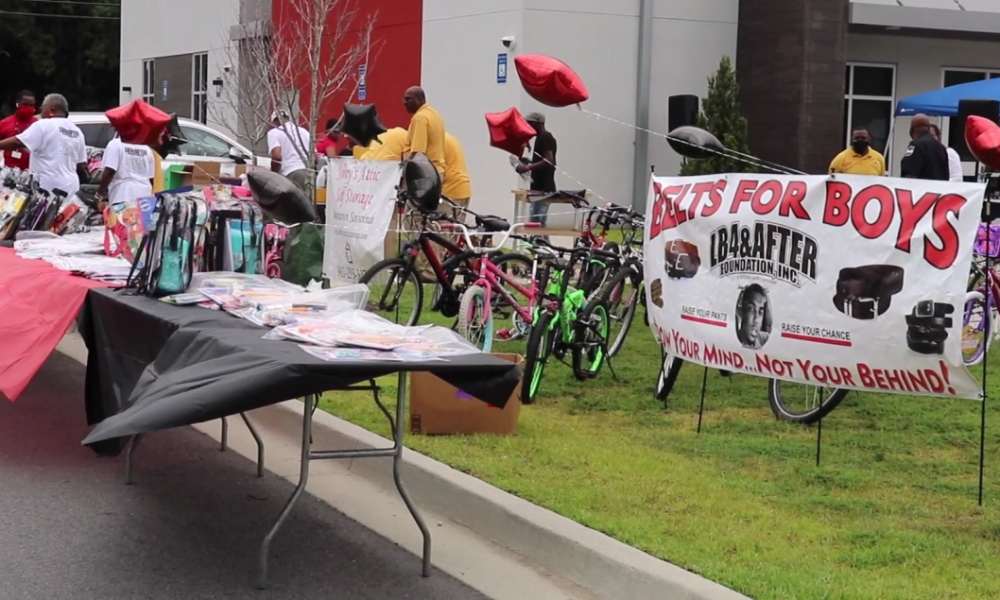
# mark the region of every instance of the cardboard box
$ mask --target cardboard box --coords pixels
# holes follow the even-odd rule
[[[196,162],[185,166],[177,172],[180,184],[176,187],[193,186],[209,186],[217,184],[224,178],[238,178],[246,172],[248,166],[231,163],[207,162]]]
[[[490,433],[504,435],[516,433],[521,406],[521,383],[516,386],[504,409],[499,409],[477,399],[429,373],[419,372],[410,374],[410,431],[415,434],[436,435]],[[523,364],[523,357],[516,354],[492,354],[519,365]]]

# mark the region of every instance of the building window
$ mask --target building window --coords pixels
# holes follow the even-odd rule
[[[207,123],[208,93],[208,54],[206,53],[192,55],[193,64],[192,101],[192,107],[191,114],[193,119],[202,123]]]
[[[964,123],[957,117],[950,117],[944,129],[948,130],[942,132],[948,146],[956,150],[963,162],[972,162],[976,160],[969,150],[964,139]],[[1000,71],[992,71],[955,68],[957,69],[944,69],[942,87],[946,87],[1000,77]]]
[[[868,129],[872,139],[872,147],[886,155],[894,108],[896,66],[889,65],[851,63],[846,68],[844,125],[845,147],[850,144],[852,132],[858,129]]]
[[[142,100],[151,105],[155,104],[155,81],[154,60],[151,59],[143,61],[143,72],[142,95]]]

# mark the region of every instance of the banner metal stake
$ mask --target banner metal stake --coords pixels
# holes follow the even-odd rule
[[[705,404],[705,396],[707,381],[708,366],[705,366],[703,373],[703,378],[701,392],[700,404],[697,428],[697,434],[700,434],[702,427],[704,406]]]
[[[817,432],[816,455],[816,466],[819,467],[821,462],[821,456],[822,434],[822,427],[823,419],[821,418],[817,424]]]

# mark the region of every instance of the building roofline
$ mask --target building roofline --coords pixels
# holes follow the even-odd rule
[[[928,30],[948,32],[966,33],[995,34],[1000,31],[1000,12],[969,11],[963,10],[910,7],[894,5],[872,4],[854,1],[850,3],[849,20],[850,25],[861,25],[891,28]]]

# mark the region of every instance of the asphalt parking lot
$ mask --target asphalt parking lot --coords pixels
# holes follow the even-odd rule
[[[291,492],[293,486],[271,474],[258,480],[255,465],[231,452],[221,452],[212,440],[188,427],[147,436],[136,450],[136,486],[124,486],[124,457],[100,458],[79,444],[87,432],[83,406],[84,366],[62,355],[54,354],[17,403],[0,398],[0,600],[192,600],[226,598],[318,600],[380,600],[384,599],[479,600],[486,597],[437,570],[428,580],[420,577],[420,559],[310,496],[303,497],[272,546],[269,588],[260,592],[253,586],[260,542]]]

